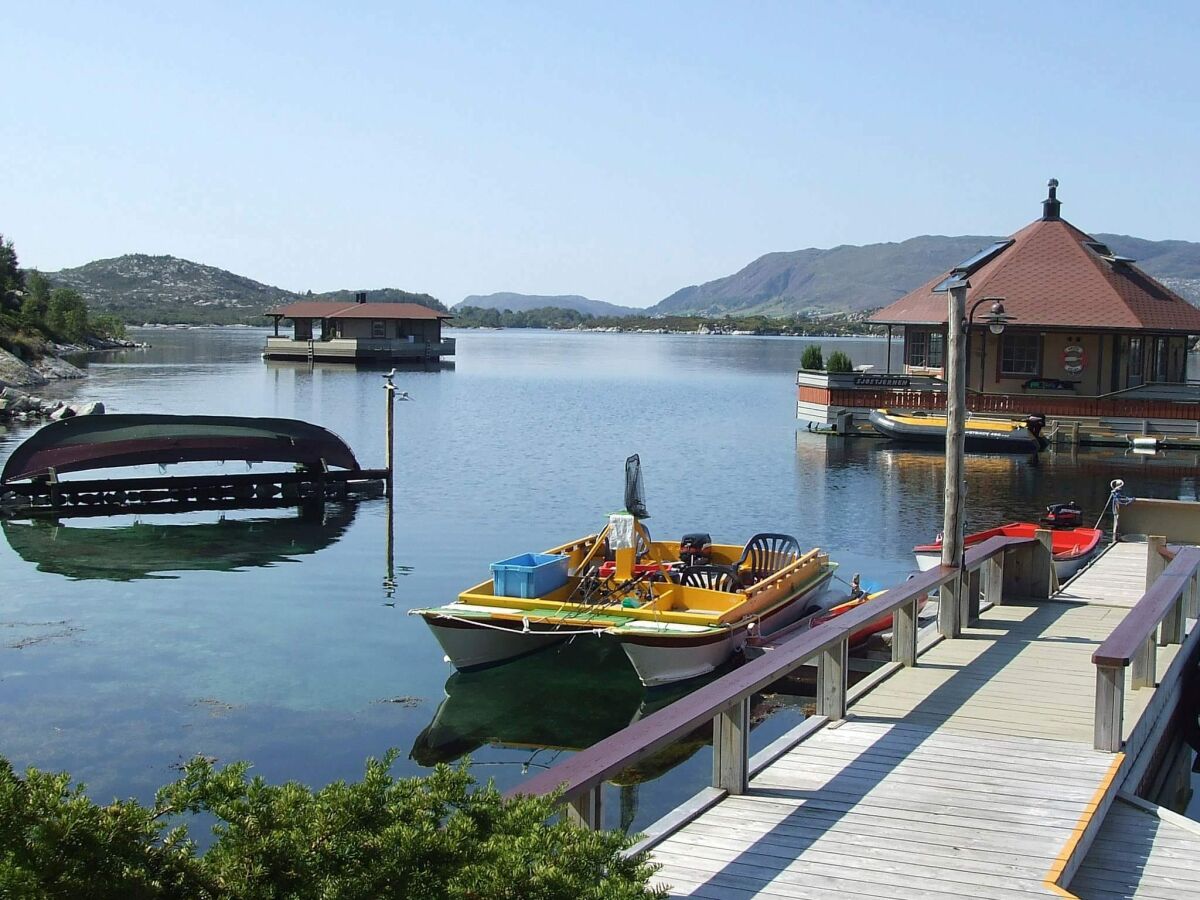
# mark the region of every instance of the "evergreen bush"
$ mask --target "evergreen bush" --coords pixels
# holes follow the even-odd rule
[[[820,345],[807,345],[802,354],[801,369],[818,371],[824,369],[823,357]]]
[[[827,365],[827,371],[830,373],[847,373],[853,371],[853,365],[851,359],[841,350],[831,352]]]
[[[657,867],[641,856],[622,856],[634,839],[620,832],[594,831],[551,819],[562,810],[558,796],[504,798],[491,783],[478,787],[465,762],[456,767],[441,765],[426,777],[394,779],[389,772],[398,754],[395,750],[368,762],[362,781],[333,783],[316,791],[294,782],[276,786],[248,776],[248,763],[235,763],[219,770],[201,756],[184,765],[181,779],[158,790],[153,809],[132,800],[96,805],[66,773],[52,774],[29,768],[23,778],[0,756],[0,898],[90,897],[99,900],[166,898],[253,900],[363,900],[389,898],[631,900],[665,896],[647,885]],[[213,844],[202,855],[188,835],[185,816],[204,813],[216,820]]]

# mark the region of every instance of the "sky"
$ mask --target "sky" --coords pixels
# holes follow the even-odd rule
[[[578,295],[634,306],[651,305],[679,288],[731,274],[765,252],[902,240],[920,234],[1008,234],[1038,216],[1048,177],[1058,177],[1064,217],[1085,230],[1200,241],[1200,3],[1055,3],[543,3],[85,3],[4,1],[0,11],[0,233],[13,240],[23,265],[48,271],[132,252],[177,255],[292,290],[393,287],[432,294],[448,303],[492,291]]]

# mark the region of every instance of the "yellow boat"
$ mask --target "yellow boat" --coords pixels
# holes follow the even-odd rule
[[[618,639],[645,686],[665,684],[709,673],[743,647],[750,634],[768,634],[822,610],[821,603],[836,566],[819,548],[803,552],[795,538],[770,532],[753,536],[746,545],[712,544],[693,534],[682,541],[652,541],[643,524],[630,516],[637,539],[624,548],[609,537],[628,524],[617,514],[603,531],[520,559],[536,583],[539,568],[560,569],[551,589],[528,591],[529,579],[519,582],[515,591],[504,565],[493,579],[466,589],[453,604],[411,611],[424,619],[457,669],[468,670],[493,665],[583,633]]]
[[[1032,415],[1020,420],[992,418],[968,414],[965,425],[966,450],[1033,453],[1045,448],[1049,443],[1040,433],[1046,422],[1043,416]],[[882,435],[898,442],[944,446],[946,438],[947,420],[944,414],[921,411],[901,412],[885,409],[874,409],[869,414],[870,425]]]

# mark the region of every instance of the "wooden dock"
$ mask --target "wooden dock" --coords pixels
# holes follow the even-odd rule
[[[825,900],[831,896],[948,900],[955,897],[1012,898],[1038,896],[1200,898],[1200,828],[1189,830],[1125,803],[1103,818],[1134,761],[1128,755],[1093,749],[1098,695],[1094,654],[1146,592],[1148,544],[1116,544],[1049,601],[1008,600],[987,610],[957,638],[942,640],[922,655],[918,665],[901,669],[851,704],[845,718],[819,729],[753,776],[744,794],[731,793],[656,844],[652,856],[663,865],[657,878],[677,896],[729,900],[756,897]],[[1159,691],[1125,690],[1122,735],[1128,742],[1154,700]],[[1154,672],[1167,673],[1181,645],[1156,646]],[[1098,833],[1084,861],[1080,840]]]

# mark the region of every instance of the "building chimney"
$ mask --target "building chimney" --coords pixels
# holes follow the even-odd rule
[[[358,304],[366,304],[367,292],[356,292],[355,297],[355,302]]]
[[[1058,220],[1060,216],[1061,203],[1056,196],[1056,192],[1058,185],[1058,180],[1052,177],[1048,183],[1049,190],[1047,199],[1043,201],[1043,220]]]

